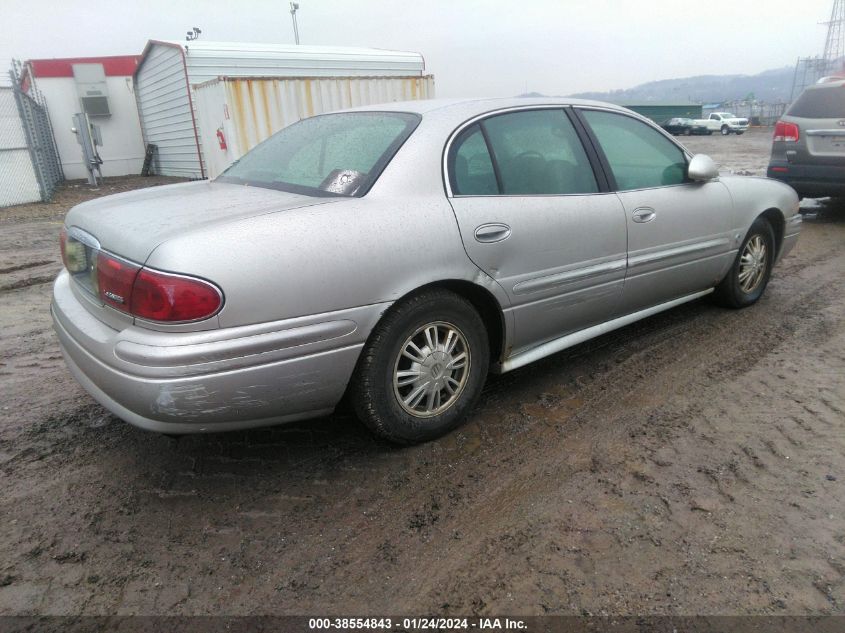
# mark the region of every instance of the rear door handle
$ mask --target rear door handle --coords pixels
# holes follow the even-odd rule
[[[632,217],[633,221],[639,223],[646,223],[651,221],[656,218],[656,213],[653,208],[646,207],[642,207],[635,210]]]
[[[478,226],[475,231],[475,238],[478,242],[487,243],[495,243],[507,239],[511,233],[511,229],[508,225],[500,223],[490,223]]]

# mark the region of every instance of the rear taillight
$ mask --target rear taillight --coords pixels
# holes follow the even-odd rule
[[[782,121],[778,121],[775,126],[773,141],[797,142],[800,139],[799,126],[793,123]]]
[[[99,249],[95,239],[91,244],[79,241],[77,232],[69,234],[63,227],[60,234],[60,244],[63,262],[70,275],[87,291],[97,296],[103,304],[133,316],[153,321],[170,322],[195,321],[211,317],[220,310],[223,300],[222,293],[214,284],[201,279],[161,272],[145,268]]]
[[[218,311],[222,304],[222,296],[218,289],[208,282],[199,279],[162,273],[143,268],[135,280],[132,292],[131,313],[141,318],[157,321],[192,321],[210,317]]]
[[[136,265],[114,257],[105,252],[101,251],[97,255],[96,274],[97,283],[96,287],[101,300],[106,304],[124,312],[131,312],[131,300],[133,289],[133,285],[141,268]]]

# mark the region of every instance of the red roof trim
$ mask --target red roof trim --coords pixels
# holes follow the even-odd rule
[[[35,78],[50,78],[73,77],[73,64],[102,63],[106,76],[132,76],[141,58],[138,54],[128,56],[89,57],[29,60],[29,64]]]

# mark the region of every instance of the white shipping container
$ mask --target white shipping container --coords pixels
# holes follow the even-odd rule
[[[220,77],[319,78],[381,78],[424,77],[425,61],[420,53],[377,49],[274,44],[228,43],[201,41],[182,42],[149,40],[135,74],[135,90],[144,142],[158,147],[154,168],[157,174],[199,178],[208,177],[203,139],[214,137],[217,128],[212,128],[210,136],[198,119],[198,108],[192,86]]]
[[[193,87],[207,176],[213,178],[256,145],[281,129],[304,118],[340,109],[388,102],[434,98],[434,78],[430,75],[419,76],[347,77],[301,77],[265,78],[220,77]]]

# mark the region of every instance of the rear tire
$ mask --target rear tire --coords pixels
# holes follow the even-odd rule
[[[686,128],[684,132],[684,133],[686,136],[690,136],[692,134],[692,130],[690,128]]]
[[[394,306],[376,326],[363,350],[350,386],[350,399],[358,417],[375,435],[398,444],[412,444],[424,442],[444,435],[464,422],[478,400],[488,372],[490,352],[487,333],[482,319],[470,303],[459,295],[444,289],[432,289],[411,297]]]
[[[753,223],[739,249],[734,262],[726,276],[716,288],[714,296],[716,302],[723,306],[736,309],[745,308],[757,302],[764,292],[770,278],[772,267],[774,263],[775,245],[774,231],[768,221],[759,216]]]

